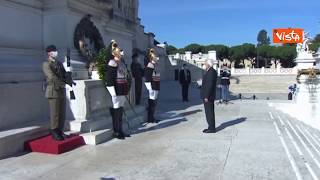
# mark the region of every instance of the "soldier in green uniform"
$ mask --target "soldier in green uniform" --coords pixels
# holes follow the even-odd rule
[[[51,45],[46,48],[47,56],[47,60],[43,64],[43,71],[46,77],[47,82],[47,86],[45,96],[49,101],[50,112],[51,130],[51,134],[53,139],[57,141],[63,141],[67,136],[63,132],[65,122],[66,100],[66,91],[65,87],[66,83],[66,72],[64,67],[62,63],[57,60],[58,53],[57,48],[53,45]]]

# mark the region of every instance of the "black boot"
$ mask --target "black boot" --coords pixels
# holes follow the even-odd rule
[[[153,123],[154,118],[153,120],[152,107],[153,107],[152,103],[153,105],[153,100],[149,99],[148,100],[148,109],[147,107],[148,113],[148,117],[147,115],[148,119],[147,122],[149,123]]]
[[[64,130],[58,129],[57,130],[57,131],[59,134],[60,135],[65,139],[69,138],[69,135],[66,134],[62,131]]]
[[[63,141],[64,140],[63,136],[61,136],[58,129],[52,129],[50,133],[51,133],[52,138],[57,141]]]
[[[156,108],[157,100],[151,100],[152,102],[151,110],[151,114],[152,122],[155,123],[159,123],[159,120],[155,119],[154,115],[156,110]]]
[[[112,117],[112,121],[113,131],[113,135],[114,137],[117,132],[117,127],[116,129],[117,125],[115,119],[115,109],[113,108],[109,108],[111,117]]]
[[[116,108],[118,109],[114,109],[114,116],[115,126],[115,130],[114,137],[120,139],[125,139],[125,138],[121,132],[122,132],[122,123],[121,114],[122,116],[121,111],[122,111],[121,108]]]
[[[119,124],[120,122],[119,130],[120,128],[120,134],[124,137],[132,137],[128,134],[124,133],[122,126],[123,122],[123,120],[124,108],[122,107],[120,107],[120,119]]]

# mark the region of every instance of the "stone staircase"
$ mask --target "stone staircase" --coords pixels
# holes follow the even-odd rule
[[[259,98],[262,99],[268,98],[273,99],[287,99],[287,95],[289,91],[288,87],[293,84],[296,83],[296,76],[294,75],[249,75],[251,76],[246,75],[243,75],[239,76],[232,76],[230,82],[231,80],[230,90],[232,94],[237,95],[241,93],[243,96],[250,97],[254,94]]]
[[[44,136],[44,135],[48,134],[48,129],[44,127],[36,126],[32,126],[30,127],[21,128],[3,131],[0,132],[0,159],[6,158],[10,156],[13,156],[24,151],[24,145],[25,141],[38,137]]]
[[[308,179],[318,180],[320,177],[320,131],[317,129],[315,129],[308,125],[291,117],[290,116],[279,111],[275,111],[270,114],[271,118],[274,122],[273,123],[285,151],[290,161],[291,166],[298,180],[310,180]]]
[[[280,76],[272,75],[252,75],[248,76],[232,76],[231,81],[230,90],[235,93],[288,93],[288,87],[293,84],[296,83],[296,76],[294,75],[284,75]]]

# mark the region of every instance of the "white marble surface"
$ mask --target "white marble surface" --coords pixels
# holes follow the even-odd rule
[[[215,134],[203,134],[202,131],[206,126],[203,106],[198,97],[198,89],[191,89],[191,101],[187,103],[178,102],[179,91],[172,91],[173,88],[178,89],[179,85],[173,82],[162,86],[171,87],[171,93],[164,92],[160,96],[158,117],[163,121],[159,124],[149,125],[137,129],[132,137],[122,141],[116,139],[97,146],[85,146],[68,153],[57,156],[33,153],[7,159],[0,161],[0,177],[4,179],[43,179],[47,180],[62,179],[93,179],[144,179],[148,180],[189,179],[221,179],[225,180],[270,179],[280,180],[295,179],[295,174],[277,133],[274,123],[280,124],[277,115],[287,119],[284,115],[271,108],[267,107],[267,101],[236,101],[229,105],[216,106],[217,127],[221,125],[222,130]],[[302,173],[303,179],[310,179],[310,175],[296,150],[291,145],[287,147]],[[290,140],[285,133],[284,126],[280,126],[280,130],[287,144],[291,144]],[[301,125],[293,119],[288,119],[292,123],[310,131],[307,127]],[[304,154],[303,159],[308,162],[312,162],[308,154]],[[315,164],[310,163],[312,168],[317,168]],[[247,118],[242,122],[236,119]],[[273,120],[268,114],[273,113]],[[37,171],[33,170],[36,165]]]
[[[319,130],[320,130],[320,110],[319,112],[320,104],[318,103],[308,103],[298,104],[293,102],[291,103],[270,103],[270,106],[287,114],[291,117],[296,119],[310,126]]]

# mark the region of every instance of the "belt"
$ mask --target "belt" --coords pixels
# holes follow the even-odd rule
[[[116,83],[121,83],[119,84],[128,83],[126,79],[116,79]]]

